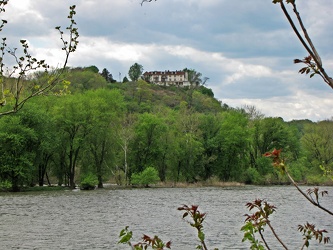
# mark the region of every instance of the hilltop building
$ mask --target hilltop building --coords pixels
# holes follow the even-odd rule
[[[188,79],[188,72],[184,71],[171,71],[167,70],[169,71],[155,71],[145,72],[143,75],[143,79],[148,82],[151,83],[159,85],[168,86],[176,86],[181,87],[190,86],[190,83]]]

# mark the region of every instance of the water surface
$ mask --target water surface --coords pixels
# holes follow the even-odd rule
[[[249,244],[241,242],[243,234],[240,230],[244,222],[244,214],[249,213],[245,206],[246,202],[252,201],[257,198],[265,198],[271,203],[277,206],[277,211],[271,220],[281,238],[293,249],[299,249],[302,244],[302,236],[297,230],[298,224],[303,224],[308,221],[323,229],[330,230],[329,236],[333,239],[333,217],[327,215],[311,205],[291,186],[278,186],[268,187],[247,186],[241,187],[169,188],[158,188],[122,190],[68,191],[35,192],[17,193],[0,193],[0,249],[48,249],[52,250],[65,249],[130,249],[125,245],[117,244],[119,231],[129,225],[134,235],[134,242],[138,241],[143,233],[153,236],[158,235],[165,241],[172,240],[172,249],[177,250],[195,249],[197,242],[195,231],[182,218],[182,213],[176,209],[183,204],[192,205],[199,205],[199,209],[207,213],[204,228],[209,249],[216,247],[220,249],[249,249]],[[330,195],[324,199],[322,204],[329,208],[333,208],[333,187],[323,187],[322,190],[328,190]],[[266,230],[272,249],[282,249]],[[332,243],[326,246],[322,245],[320,249],[333,249]],[[318,249],[317,245],[311,243],[309,249]]]

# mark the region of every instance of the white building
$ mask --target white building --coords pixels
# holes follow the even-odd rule
[[[142,75],[145,81],[159,85],[168,86],[180,86],[178,87],[190,86],[190,83],[188,79],[188,72],[182,71],[149,71],[151,72],[146,72]]]

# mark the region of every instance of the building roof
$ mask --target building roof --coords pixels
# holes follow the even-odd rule
[[[181,71],[175,70],[177,71],[171,71],[167,70],[165,71],[149,71],[151,72],[146,71],[143,75],[149,75],[147,76],[152,75],[185,75],[185,72],[180,70]]]

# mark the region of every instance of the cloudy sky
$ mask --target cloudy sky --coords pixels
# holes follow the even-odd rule
[[[30,43],[31,54],[40,59],[45,59],[50,65],[59,66],[64,58],[60,39],[54,27],[61,25],[64,29],[67,25],[67,16],[70,5],[75,4],[77,13],[76,18],[80,35],[78,50],[70,57],[69,64],[74,67],[95,65],[101,70],[106,67],[117,80],[127,75],[129,67],[136,62],[143,65],[146,71],[162,70],[180,70],[186,67],[195,69],[210,79],[206,85],[213,90],[216,98],[233,107],[241,107],[245,105],[253,105],[266,116],[281,117],[287,121],[295,119],[309,119],[316,121],[331,118],[333,114],[333,90],[329,87],[317,76],[312,79],[297,73],[301,65],[293,65],[293,59],[297,58],[301,59],[307,55],[292,31],[279,6],[272,4],[272,0],[160,0],[140,6],[141,0],[10,0],[1,18],[8,21],[1,35],[7,37],[7,45],[12,48],[17,47],[19,39],[25,39]],[[325,68],[329,75],[333,76],[333,14],[333,1],[328,0],[296,1],[303,20],[322,58]],[[5,63],[11,65],[11,58],[5,57]]]

